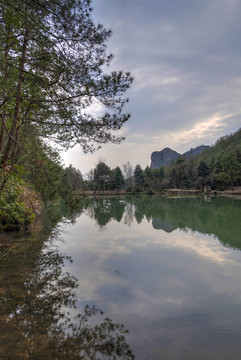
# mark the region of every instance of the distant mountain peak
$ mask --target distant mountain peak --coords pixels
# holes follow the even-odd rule
[[[188,151],[183,154],[186,157],[184,158],[189,158],[196,155],[200,153],[204,150],[210,146],[204,145],[200,145],[195,148],[192,148]]]
[[[160,151],[156,151],[151,154],[151,168],[159,168],[159,167],[168,165],[172,160],[176,160],[180,154],[173,150],[167,147]]]
[[[188,151],[182,154],[179,153],[167,147],[160,151],[154,151],[151,155],[151,168],[160,168],[161,166],[165,166],[176,160],[181,155],[185,157],[185,158],[189,158],[194,156],[198,154],[210,146],[205,145],[201,145],[195,148],[192,148]]]

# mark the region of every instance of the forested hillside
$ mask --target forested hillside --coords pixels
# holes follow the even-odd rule
[[[206,185],[210,185],[214,189],[224,189],[228,187],[239,186],[241,185],[241,129],[234,133],[221,137],[214,145],[206,149],[201,153],[187,160],[183,157],[179,157],[174,164],[165,169],[165,180],[168,186],[173,187],[180,187],[189,188],[193,187],[197,188],[201,188]]]
[[[151,194],[155,192],[159,192],[166,189],[178,188],[189,189],[197,189],[202,190],[205,185],[209,185],[213,189],[223,190],[228,187],[241,186],[241,129],[234,133],[223,137],[218,140],[215,145],[208,147],[197,155],[188,158],[185,153],[172,160],[171,164],[157,168],[152,168],[148,166],[144,169],[138,164],[134,167],[128,162],[123,165],[123,173],[119,166],[112,169],[101,160],[87,175],[87,179],[84,183],[85,189],[97,191],[120,190],[127,190],[127,192],[146,192]]]

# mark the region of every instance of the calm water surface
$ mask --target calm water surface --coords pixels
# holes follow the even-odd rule
[[[126,198],[107,198],[86,200],[78,217],[67,222],[35,231],[35,235],[24,234],[15,238],[2,240],[0,259],[0,359],[111,359],[119,347],[119,359],[158,360],[225,359],[240,360],[241,320],[241,200],[212,197],[211,202],[200,198],[171,199],[155,197]],[[118,336],[124,331],[121,324],[129,331],[124,340]],[[104,311],[104,315],[97,312],[93,306]],[[6,246],[10,240],[12,247]],[[112,320],[103,320],[107,317]]]

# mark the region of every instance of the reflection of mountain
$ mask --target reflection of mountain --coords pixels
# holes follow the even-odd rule
[[[49,227],[45,227],[45,236],[39,233],[36,237],[26,235],[14,242],[12,247],[1,247],[0,280],[0,349],[1,359],[13,359],[17,360],[24,359],[62,360],[83,359],[135,359],[124,338],[126,331],[122,324],[115,324],[109,319],[102,319],[98,316],[98,323],[89,322],[91,317],[102,312],[94,307],[85,307],[75,319],[71,319],[67,311],[68,308],[75,307],[76,301],[74,291],[78,285],[76,279],[64,270],[64,264],[72,259],[62,254],[55,248],[51,247],[51,241],[58,233]]]
[[[213,198],[211,202],[207,203],[201,198],[189,198],[177,199],[157,198],[153,201],[151,198],[145,200],[145,205],[144,205],[140,199],[135,203],[138,209],[145,207],[145,214],[147,218],[153,218],[153,227],[156,229],[160,228],[167,232],[172,231],[177,228],[183,230],[187,228],[202,233],[216,235],[220,241],[229,246],[241,249],[241,201],[239,200],[223,198]]]
[[[212,202],[205,202],[203,198],[180,198],[144,197],[130,197],[123,199],[96,199],[94,203],[90,203],[90,209],[92,209],[92,216],[100,226],[106,225],[112,218],[120,221],[122,216],[126,224],[130,225],[134,219],[140,224],[145,217],[148,221],[152,220],[153,229],[161,229],[167,232],[170,232],[178,228],[182,230],[189,229],[202,233],[215,235],[222,243],[231,247],[241,249],[241,200],[222,198],[212,198]],[[117,218],[117,212],[120,216]]]
[[[178,226],[174,226],[171,222],[165,221],[159,218],[153,218],[152,223],[153,228],[156,229],[161,229],[168,233],[170,233],[178,228]]]
[[[226,245],[236,248],[241,249],[241,201],[239,200],[223,198],[213,198],[211,202],[207,203],[201,198],[187,198],[179,199],[157,198],[154,201],[150,198],[142,202],[141,199],[137,199],[136,206],[139,209],[145,207],[145,214],[147,218],[153,218],[153,227],[156,229],[160,228],[167,232],[172,231],[177,228],[183,230],[187,228],[201,233],[212,234],[218,237],[218,239]]]

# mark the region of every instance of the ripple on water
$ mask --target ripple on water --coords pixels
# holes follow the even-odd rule
[[[238,324],[238,325],[234,323],[227,324],[227,322],[223,323],[223,322],[218,323],[220,324],[215,324],[215,326],[214,327],[216,332],[221,333],[237,334],[241,334],[241,324]]]

